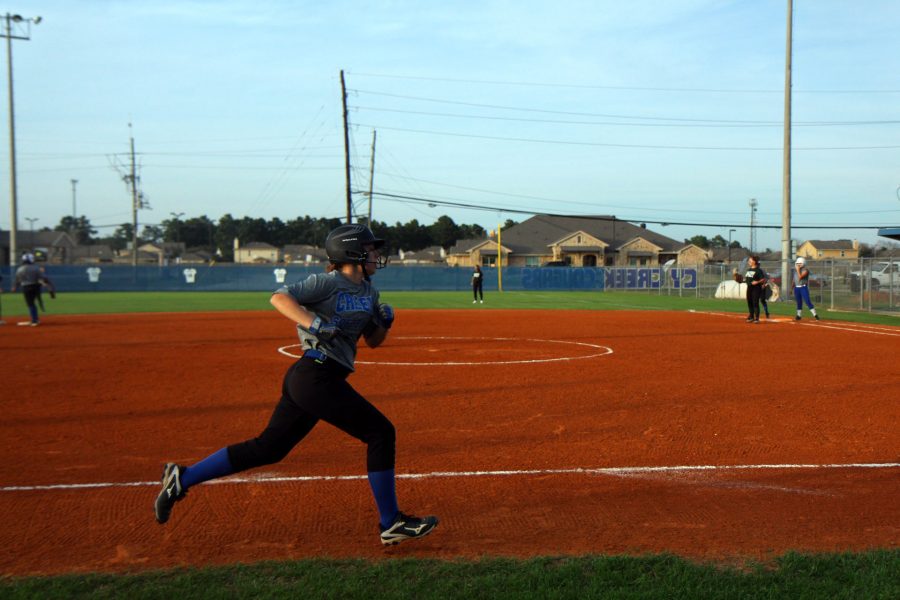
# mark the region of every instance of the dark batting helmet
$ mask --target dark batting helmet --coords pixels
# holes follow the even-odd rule
[[[347,263],[365,265],[368,261],[368,252],[363,246],[370,244],[375,248],[380,248],[385,244],[384,240],[375,237],[373,233],[367,226],[359,224],[346,224],[336,228],[329,233],[325,242],[326,255],[331,263],[342,264]],[[377,268],[384,268],[387,263],[385,257],[379,256],[375,263]]]

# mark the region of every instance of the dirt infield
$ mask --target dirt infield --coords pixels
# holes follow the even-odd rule
[[[668,552],[701,559],[766,558],[792,549],[824,552],[900,546],[900,328],[780,320],[752,326],[736,315],[677,312],[548,312],[486,311],[402,311],[388,343],[377,350],[362,349],[353,385],[392,419],[398,429],[398,491],[402,509],[441,516],[441,526],[427,539],[383,551],[377,538],[377,516],[365,476],[365,449],[358,442],[322,423],[281,464],[193,488],[165,527],[154,523],[152,506],[163,461],[191,463],[224,446],[256,435],[267,422],[290,358],[293,328],[275,313],[155,314],[48,318],[39,328],[5,326],[0,332],[0,372],[3,378],[0,477],[0,573],[14,575],[126,570],[309,557],[473,557]]]

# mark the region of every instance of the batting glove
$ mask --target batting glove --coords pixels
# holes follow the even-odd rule
[[[321,340],[329,340],[337,336],[340,331],[339,327],[336,324],[328,322],[324,322],[318,315],[312,322],[308,329],[309,332],[316,336]]]
[[[392,325],[395,318],[394,310],[390,305],[386,304],[380,304],[378,308],[378,312],[382,325],[386,329],[390,329]]]

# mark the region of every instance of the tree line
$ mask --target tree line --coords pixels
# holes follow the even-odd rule
[[[243,244],[254,242],[265,242],[277,247],[293,244],[304,244],[322,247],[328,232],[342,223],[341,219],[314,218],[306,216],[284,221],[278,218],[267,219],[247,217],[236,218],[227,213],[214,222],[205,215],[186,219],[172,218],[155,225],[145,225],[138,235],[138,243],[183,242],[187,248],[205,250],[226,260],[233,260],[233,242],[236,237]],[[391,250],[417,251],[432,246],[439,246],[448,249],[463,239],[486,238],[488,234],[480,225],[456,224],[450,216],[443,215],[430,225],[423,224],[414,219],[406,223],[397,222],[393,225],[373,220],[371,227],[376,236],[387,239]],[[65,216],[53,230],[71,233],[79,245],[105,244],[116,250],[124,250],[132,242],[132,223],[123,223],[116,227],[111,235],[99,236],[87,217]],[[697,235],[683,241],[705,249],[729,247],[729,241],[721,235],[711,237]],[[860,247],[860,257],[870,257],[881,254],[874,246],[863,243]],[[507,229],[518,223],[507,219],[502,228]],[[881,243],[882,248],[894,250],[897,244]],[[731,240],[730,248],[742,248],[739,241]]]
[[[244,216],[239,218],[226,214],[215,221],[205,215],[186,219],[174,218],[163,220],[159,225],[146,225],[139,232],[138,243],[181,242],[188,248],[205,250],[226,260],[233,260],[233,243],[236,237],[242,245],[253,242],[263,242],[279,247],[291,244],[302,244],[323,247],[328,232],[343,223],[339,218],[314,218],[306,216],[284,221],[276,217],[269,220]],[[376,236],[387,240],[391,250],[417,251],[432,246],[439,246],[448,249],[463,239],[486,238],[488,234],[479,224],[456,224],[450,216],[443,215],[430,225],[423,224],[414,219],[406,223],[397,222],[393,225],[373,220],[370,226]],[[110,235],[100,236],[87,217],[65,216],[53,230],[69,232],[80,245],[106,244],[115,250],[127,249],[132,242],[133,228],[132,223],[121,223]],[[508,219],[504,227],[511,227],[515,222]]]

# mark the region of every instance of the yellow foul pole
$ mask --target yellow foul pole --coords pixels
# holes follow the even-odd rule
[[[497,234],[497,249],[498,257],[497,262],[498,284],[498,291],[502,293],[502,261],[501,238],[501,227],[498,223]]]

